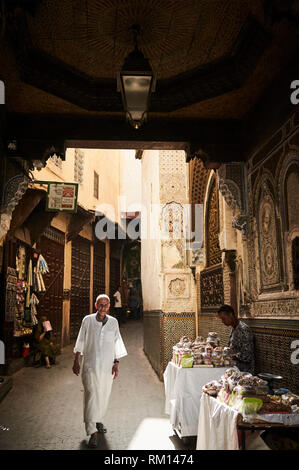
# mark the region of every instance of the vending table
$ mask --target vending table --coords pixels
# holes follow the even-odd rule
[[[241,430],[241,449],[246,450],[245,431],[249,430],[253,432],[260,431],[272,428],[284,428],[289,427],[299,429],[299,414],[278,414],[257,415],[257,419],[250,423],[244,422],[241,415],[235,410],[215,398],[203,393],[201,398],[200,409],[198,424],[198,433],[196,450],[239,450],[238,430]]]
[[[164,379],[165,395],[165,413],[170,415],[170,421],[174,430],[180,438],[197,435],[200,405],[200,401],[202,393],[202,387],[208,382],[215,380],[219,380],[224,373],[227,367],[221,367],[215,368],[211,367],[205,368],[182,368],[171,362],[169,362],[163,375]]]

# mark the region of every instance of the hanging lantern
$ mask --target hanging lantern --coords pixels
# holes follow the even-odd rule
[[[117,91],[121,91],[123,104],[127,119],[135,129],[139,129],[146,120],[149,107],[151,93],[155,91],[155,77],[148,60],[144,56],[138,48],[136,44],[134,49],[125,60],[124,64],[121,70],[118,74],[118,81]]]

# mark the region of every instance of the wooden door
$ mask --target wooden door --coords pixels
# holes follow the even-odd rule
[[[72,242],[72,262],[71,285],[70,325],[70,336],[71,340],[75,340],[78,334],[81,324],[83,318],[90,313],[90,242],[79,236],[74,240]]]
[[[61,344],[62,328],[63,294],[64,264],[64,234],[61,232],[51,227],[45,231],[38,245],[39,250],[47,262],[49,269],[49,273],[43,275],[46,291],[37,293],[39,301],[37,308],[39,319],[42,315],[46,315],[50,321],[53,328],[53,339],[57,344]]]
[[[101,294],[105,293],[105,243],[101,242],[97,242],[94,246],[94,253],[93,276],[93,305],[97,296]]]
[[[113,299],[113,295],[116,291],[120,283],[120,260],[115,258],[110,257],[110,299]]]

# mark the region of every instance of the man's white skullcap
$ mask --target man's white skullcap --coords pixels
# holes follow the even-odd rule
[[[107,298],[110,303],[110,299],[109,296],[108,296],[105,294],[101,294],[97,296],[96,300],[96,304],[97,304],[99,299],[103,298]]]

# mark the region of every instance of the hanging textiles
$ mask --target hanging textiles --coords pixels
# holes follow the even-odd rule
[[[15,321],[16,316],[17,312],[17,301],[16,297],[17,287],[17,271],[9,266],[7,269],[6,284],[5,307],[5,321]]]
[[[29,263],[28,268],[27,279],[27,283],[28,287],[26,297],[26,308],[29,308],[30,302],[30,288],[32,285],[32,260],[30,260]]]
[[[49,271],[47,263],[45,259],[44,259],[42,255],[40,255],[38,259],[37,266],[37,271],[38,271],[43,274],[48,273],[49,273]]]
[[[30,259],[28,267],[28,273],[27,278],[28,286],[32,286],[33,285],[32,278],[32,260]]]
[[[25,279],[26,267],[26,254],[25,247],[21,246],[20,245],[18,252],[18,254],[16,258],[16,269],[18,273],[18,280]]]
[[[31,320],[33,325],[39,324],[38,323],[38,321],[36,317],[37,313],[36,306],[39,302],[39,301],[35,294],[33,293],[32,293],[30,301],[31,311]]]
[[[41,254],[38,259],[36,268],[34,268],[34,275],[33,280],[34,290],[40,292],[42,292],[47,291],[46,290],[42,274],[50,273],[49,272],[48,266],[46,261]]]

